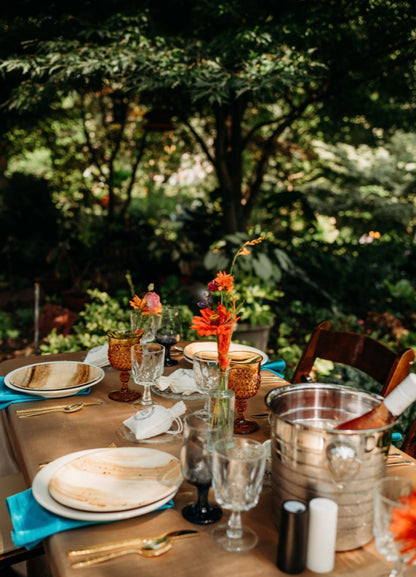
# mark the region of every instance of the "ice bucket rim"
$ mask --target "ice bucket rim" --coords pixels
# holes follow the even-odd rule
[[[277,398],[287,393],[295,391],[301,391],[321,389],[324,390],[335,390],[347,393],[352,393],[356,396],[360,396],[381,401],[383,400],[383,396],[375,393],[362,390],[358,390],[351,386],[338,384],[313,382],[314,383],[308,383],[290,384],[275,388],[268,392],[265,398],[265,404],[270,409],[272,417],[275,417],[297,429],[308,431],[323,431],[319,427],[315,427],[301,422],[295,422],[290,419],[277,414],[273,409],[273,401]],[[383,427],[369,429],[355,430],[348,430],[326,429],[325,433],[336,435],[344,435],[348,436],[360,434],[367,434],[384,432],[392,428],[398,421],[398,420]]]

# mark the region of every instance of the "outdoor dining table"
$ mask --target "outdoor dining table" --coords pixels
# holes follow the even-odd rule
[[[276,566],[278,532],[272,520],[272,489],[269,482],[264,485],[258,505],[243,514],[243,522],[252,528],[260,537],[257,546],[248,552],[230,553],[215,546],[210,537],[212,526],[193,525],[182,517],[181,511],[185,504],[195,500],[196,488],[184,481],[174,498],[174,507],[125,520],[90,525],[57,533],[44,540],[44,549],[54,577],[98,576],[141,577],[165,577],[168,573],[184,577],[213,577],[219,575],[245,577],[256,575],[275,577],[284,574]],[[17,409],[58,404],[56,398],[9,405],[5,413],[11,445],[29,488],[42,465],[60,457],[77,451],[115,446],[145,446],[158,449],[179,457],[180,438],[161,444],[149,444],[139,445],[125,440],[118,432],[123,422],[137,410],[131,403],[115,402],[108,398],[108,393],[119,386],[118,372],[108,366],[103,380],[93,387],[89,395],[80,399],[100,399],[102,405],[90,406],[73,413],[52,412],[45,415],[22,419],[15,414]],[[175,541],[170,552],[155,558],[146,558],[132,554],[100,564],[78,569],[73,568],[67,554],[68,550],[112,541],[154,535],[177,529],[197,529],[199,536]],[[374,540],[361,548],[336,554],[333,576],[366,577],[388,575],[390,565],[376,550]],[[0,363],[0,375],[5,375],[15,368],[33,363],[60,360],[84,360],[85,351],[42,357],[20,357]],[[262,371],[262,384],[257,395],[249,401],[247,415],[266,412],[264,399],[268,391],[286,383],[268,371]],[[263,442],[270,437],[270,426],[267,419],[259,419],[259,430],[248,436]],[[416,464],[388,468],[388,474],[416,476]],[[203,400],[188,400],[184,397],[188,413],[203,407]],[[177,368],[191,368],[190,363],[178,355],[179,365],[165,370],[165,375]],[[168,408],[177,401],[153,394],[155,400]],[[408,569],[409,577],[416,576],[416,566]],[[223,521],[228,518],[229,511],[224,510]],[[74,402],[74,397],[68,397],[63,401]],[[302,575],[315,575],[306,569]],[[209,496],[214,500],[212,488]]]

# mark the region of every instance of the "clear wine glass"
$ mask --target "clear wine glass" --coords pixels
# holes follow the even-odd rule
[[[148,343],[143,345],[139,344],[131,347],[131,365],[133,378],[135,383],[144,387],[142,398],[137,403],[147,406],[153,404],[151,393],[151,386],[156,383],[158,379],[162,376],[164,369],[164,360],[165,350],[163,346],[155,343]]]
[[[211,534],[214,543],[225,550],[235,552],[251,550],[257,543],[258,539],[256,532],[247,527],[242,527],[241,512],[251,509],[257,504],[262,487],[265,467],[266,452],[262,443],[250,439],[234,438],[232,446],[227,439],[220,439],[215,443],[213,453],[213,486],[216,499],[221,506],[232,510],[227,524],[216,527]]]
[[[180,341],[180,321],[179,308],[171,306],[164,306],[162,310],[158,325],[156,332],[156,342],[164,346],[166,350],[165,355],[165,366],[170,367],[178,364],[178,361],[171,358],[170,353],[171,346]]]
[[[389,561],[395,563],[388,577],[404,577],[406,574],[406,562],[410,557],[412,553],[405,555],[400,553],[400,544],[394,540],[394,535],[390,529],[393,509],[403,506],[400,500],[401,497],[408,496],[411,492],[413,488],[413,484],[410,479],[403,477],[385,477],[376,483],[374,490],[374,523],[373,528],[377,550]]]
[[[188,415],[183,419],[184,427],[182,444],[180,452],[181,469],[185,479],[197,488],[198,493],[197,502],[186,505],[182,510],[183,517],[193,523],[204,525],[216,522],[222,517],[222,509],[217,505],[208,502],[208,494],[212,477],[212,447],[219,434],[219,429],[212,427],[206,411],[199,411]]]

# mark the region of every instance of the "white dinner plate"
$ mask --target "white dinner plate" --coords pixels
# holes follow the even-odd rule
[[[210,351],[217,352],[217,345],[216,341],[196,341],[185,346],[183,353],[185,360],[191,363],[193,362],[193,357],[197,352],[206,351]],[[234,351],[238,350],[249,351],[261,355],[262,359],[261,365],[265,364],[268,360],[268,356],[260,350],[253,347],[236,343],[231,343],[230,347],[230,351]]]
[[[102,368],[83,363],[62,361],[58,361],[50,363],[41,363],[20,368],[10,372],[5,377],[4,383],[7,387],[18,392],[46,398],[60,398],[74,395],[85,389],[96,385],[103,379],[105,374]],[[45,370],[45,383],[43,386],[41,381],[37,379],[36,384],[36,388],[27,386],[31,379],[30,374],[32,370],[38,373],[36,378],[39,378],[40,371]],[[53,382],[57,387],[51,388]],[[81,367],[72,365],[82,365]]]
[[[98,449],[91,449],[69,454],[55,460],[48,464],[38,472],[33,481],[32,488],[33,496],[40,505],[52,513],[67,518],[76,520],[96,522],[107,522],[127,519],[143,515],[156,510],[174,497],[179,487],[179,484],[168,494],[161,499],[148,505],[119,511],[105,512],[83,511],[66,506],[56,501],[51,495],[49,491],[49,482],[52,476],[60,467],[73,460],[74,458],[96,452]],[[132,448],[134,451],[138,448]]]

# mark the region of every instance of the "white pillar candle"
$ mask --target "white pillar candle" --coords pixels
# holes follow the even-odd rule
[[[334,501],[324,498],[314,498],[309,503],[309,520],[308,539],[306,565],[308,569],[317,573],[326,573],[332,571],[334,567],[335,555],[335,548],[337,528],[337,522],[338,506]]]

